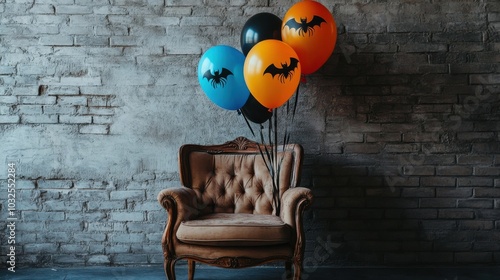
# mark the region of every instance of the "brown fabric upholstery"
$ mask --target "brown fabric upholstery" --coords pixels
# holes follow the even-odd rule
[[[302,162],[302,148],[298,143],[278,148],[279,176],[279,193],[278,198],[280,209],[273,201],[273,180],[261,154],[263,146],[241,137],[220,145],[183,145],[179,151],[179,165],[182,187],[165,189],[158,194],[158,201],[168,212],[168,218],[162,240],[163,251],[165,258],[165,271],[169,280],[175,280],[175,264],[177,260],[187,259],[189,266],[189,280],[193,279],[195,261],[222,267],[246,267],[279,260],[286,262],[287,272],[293,262],[295,280],[300,280],[305,242],[302,224],[302,213],[312,202],[312,193],[308,188],[298,187]]]
[[[181,242],[209,246],[260,246],[280,244],[284,244],[290,242],[291,236],[291,228],[286,224],[279,217],[272,215],[236,214],[218,213],[201,216],[195,220],[186,221],[182,222],[176,234],[176,236]]]
[[[214,154],[196,151],[189,154],[189,160],[190,168],[192,171],[190,180],[191,182],[191,187],[196,193],[199,200],[204,207],[201,213],[239,213],[262,214],[273,214],[273,186],[272,179],[262,158],[261,154]],[[280,153],[280,160],[283,158],[281,165],[282,170],[280,184],[283,186],[282,191],[290,185],[290,177],[291,167],[293,158],[291,153]]]

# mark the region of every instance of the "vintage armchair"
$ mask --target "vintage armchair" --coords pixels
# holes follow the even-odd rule
[[[303,212],[312,203],[313,195],[308,188],[298,187],[300,180],[303,151],[299,144],[289,144],[280,148],[278,154],[280,166],[279,181],[279,194],[281,209],[277,214],[276,203],[273,203],[273,180],[261,154],[262,145],[242,137],[222,144],[206,146],[188,144],[181,147],[179,151],[180,178],[182,187],[168,188],[161,191],[158,195],[158,201],[169,213],[162,239],[165,272],[168,280],[175,280],[175,263],[180,259],[188,260],[188,279],[193,280],[195,267],[195,262],[226,268],[240,268],[254,266],[273,261],[285,261],[286,278],[291,280],[293,266],[293,280],[299,280],[301,277],[305,240],[302,221]]]

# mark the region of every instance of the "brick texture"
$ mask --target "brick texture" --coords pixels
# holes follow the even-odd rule
[[[6,262],[7,163],[17,163],[16,214],[19,220],[15,235],[19,267],[50,266],[156,264],[162,262],[161,235],[167,215],[156,201],[156,195],[164,188],[178,186],[177,149],[186,143],[220,143],[242,135],[254,139],[241,116],[213,105],[199,87],[196,74],[197,64],[202,53],[214,45],[225,44],[239,48],[240,29],[251,15],[265,11],[282,17],[292,3],[288,1],[117,0],[111,1],[0,1],[0,218],[1,264]],[[498,264],[500,260],[500,178],[500,6],[497,0],[471,1],[363,1],[320,1],[333,13],[338,29],[337,48],[324,66],[301,83],[295,122],[291,124],[292,140],[305,146],[305,158],[302,185],[311,187],[317,200],[306,214],[306,265],[428,265]]]

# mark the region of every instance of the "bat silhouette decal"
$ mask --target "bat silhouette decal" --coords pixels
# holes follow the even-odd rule
[[[273,78],[274,78],[277,74],[281,83],[285,83],[286,79],[290,78],[291,79],[292,79],[294,72],[295,68],[298,66],[299,60],[295,58],[291,57],[290,60],[290,64],[285,63],[281,63],[281,68],[276,67],[274,64],[269,65],[265,70],[263,75],[267,74],[267,73],[271,74]]]
[[[299,35],[305,36],[306,33],[310,36],[314,34],[314,31],[316,26],[321,26],[322,22],[326,23],[326,22],[322,17],[315,15],[312,19],[311,21],[307,22],[307,18],[302,18],[301,17],[300,22],[297,22],[294,17],[286,22],[285,26],[289,27],[291,30],[296,29]]]
[[[208,70],[204,73],[203,78],[206,78],[209,83],[211,84],[214,89],[218,87],[219,86],[224,87],[227,82],[227,78],[229,75],[233,75],[233,73],[227,69],[222,67],[222,71],[216,70],[215,70],[213,75],[210,70]]]

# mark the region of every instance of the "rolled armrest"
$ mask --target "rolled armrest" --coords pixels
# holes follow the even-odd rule
[[[189,220],[199,215],[199,211],[197,205],[196,193],[192,189],[185,187],[178,187],[176,188],[170,188],[162,190],[157,197],[158,201],[168,212],[168,219],[162,239],[163,250],[166,257],[175,255],[174,244],[177,240],[175,234],[179,226],[182,221]]]
[[[304,209],[312,203],[313,199],[312,191],[310,189],[303,187],[294,187],[296,188],[291,188],[284,192],[281,199],[281,212],[280,216],[282,220],[293,228],[296,228],[298,222],[301,222],[301,216]]]
[[[185,187],[178,187],[174,188],[170,188],[162,190],[158,195],[157,199],[160,204],[168,211],[170,216],[174,215],[176,219],[180,221],[189,220],[194,217],[198,216],[199,210],[197,206],[197,202],[196,193],[192,189]]]

